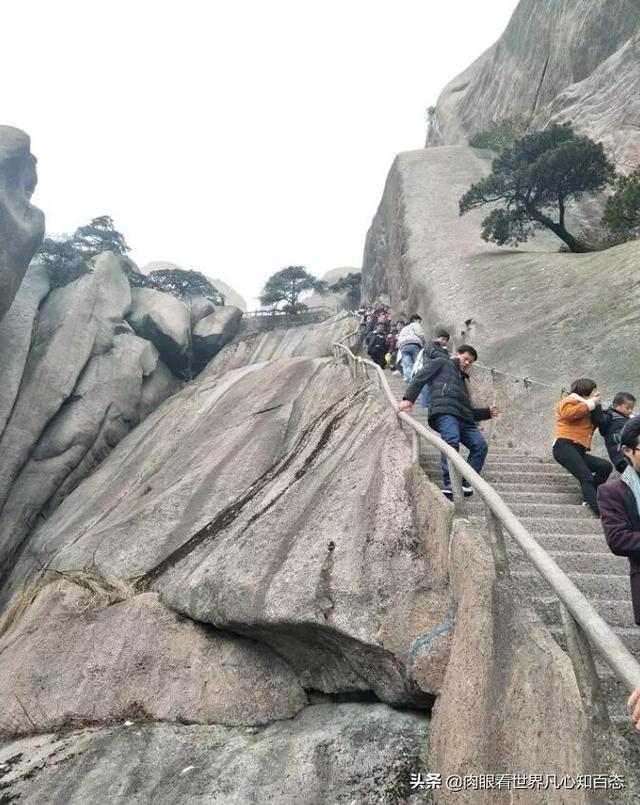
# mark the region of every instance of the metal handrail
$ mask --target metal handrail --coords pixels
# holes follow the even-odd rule
[[[450,466],[474,488],[498,522],[513,538],[551,588],[620,681],[631,691],[640,685],[640,665],[606,621],[602,618],[584,595],[551,557],[522,524],[497,492],[449,445],[434,431],[426,428],[404,412],[399,412],[399,405],[381,368],[373,362],[355,355],[345,343],[359,334],[359,330],[348,334],[340,341],[333,343],[337,356],[340,351],[345,354],[350,364],[357,370],[358,364],[375,369],[379,385],[400,420],[414,431],[418,439],[422,438],[446,455]],[[452,472],[454,496],[458,485]],[[418,452],[414,446],[414,460]],[[575,666],[576,659],[572,657]]]
[[[273,308],[258,309],[256,310],[243,312],[243,318],[264,318],[282,316],[294,316],[299,317],[305,314],[320,311],[326,312],[329,314],[333,314],[334,310],[327,306],[319,305],[321,306],[313,306],[302,309],[296,314],[281,309]]]

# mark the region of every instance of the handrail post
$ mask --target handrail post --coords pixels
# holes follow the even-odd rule
[[[609,714],[603,699],[600,682],[589,643],[582,628],[576,621],[566,605],[561,600],[560,607],[564,632],[567,644],[567,651],[572,662],[580,693],[586,705],[586,710],[589,715],[590,719],[601,726],[610,726]]]
[[[508,572],[508,559],[503,529],[501,524],[489,506],[485,504],[485,515],[488,540],[493,556],[495,565],[498,573]]]
[[[411,440],[412,462],[419,465],[420,461],[420,436],[415,430],[411,430]]]
[[[465,509],[465,500],[462,489],[462,478],[457,468],[449,458],[447,458],[449,472],[453,493],[453,497],[454,507],[456,514],[462,514]]]

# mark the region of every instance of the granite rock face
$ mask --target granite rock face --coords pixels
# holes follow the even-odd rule
[[[242,317],[242,311],[229,305],[216,308],[206,316],[200,319],[193,329],[193,348],[195,368],[196,372],[206,365],[237,333]]]
[[[473,133],[485,129],[491,120],[518,115],[531,119],[532,128],[542,128],[550,122],[571,120],[580,131],[604,142],[615,154],[617,163],[624,169],[640,161],[640,135],[635,124],[640,112],[638,42],[640,27],[637,3],[632,0],[521,0],[501,38],[461,74],[448,84],[438,100],[427,138],[427,145],[445,145],[466,144]]]
[[[298,358],[248,366],[217,377],[200,377],[149,415],[29,538],[29,552],[23,552],[8,587],[12,589],[46,565],[57,571],[92,567],[121,577],[138,579],[139,588],[156,591],[167,606],[199,622],[261,641],[290,664],[303,688],[329,694],[373,691],[382,701],[428,705],[443,670],[441,657],[430,688],[422,690],[405,670],[406,653],[413,641],[445,619],[448,605],[446,578],[425,578],[426,520],[442,501],[411,465],[409,449],[392,413],[383,407],[370,385],[354,389],[348,369],[320,359]],[[412,502],[425,499],[422,509]]]
[[[0,321],[11,306],[31,260],[42,241],[44,234],[44,214],[29,203],[37,183],[36,160],[30,151],[30,139],[24,132],[9,126],[0,126]]]
[[[410,790],[411,775],[424,771],[424,752],[428,744],[429,721],[419,714],[398,711],[381,704],[327,704],[308,707],[291,721],[282,721],[260,728],[241,729],[218,726],[187,726],[175,724],[142,724],[76,731],[63,735],[45,735],[15,741],[0,748],[0,779],[5,797],[16,797],[26,805],[84,805],[101,802],[134,802],[140,805],[173,805],[178,802],[216,805],[261,805],[265,803],[322,805],[356,802],[363,805],[415,804],[426,801],[425,792]]]
[[[94,259],[91,272],[70,284],[50,291],[46,273],[36,262],[30,268],[9,312],[0,324],[0,367],[4,380],[0,394],[0,449],[4,457],[0,474],[0,573],[1,577],[40,516],[45,516],[105,457],[113,446],[150,410],[175,389],[176,381],[163,367],[153,344],[135,335],[123,319],[130,305],[130,289],[118,257],[107,252]]]
[[[130,717],[189,723],[212,723],[237,726],[260,724],[293,717],[308,701],[291,668],[262,644],[216,631],[178,616],[160,603],[154,593],[145,593],[105,607],[93,605],[91,592],[65,580],[46,585],[17,625],[0,640],[0,734],[5,736],[36,731],[45,732],[64,726],[123,721]]]
[[[428,767],[438,769],[444,776],[482,774],[484,768],[545,769],[546,774],[566,775],[569,767],[574,775],[591,773],[596,767],[603,770],[599,773],[625,775],[624,763],[614,729],[591,721],[579,690],[571,661],[518,594],[515,584],[507,575],[497,573],[489,548],[465,520],[457,520],[451,540],[451,579],[456,609],[456,622],[445,679],[433,715]],[[464,805],[486,805],[536,802],[551,805],[563,801],[558,790],[537,791],[532,801],[530,791],[467,790],[455,796]],[[636,801],[632,791],[593,792],[586,790],[574,790],[570,801],[583,804]],[[452,794],[443,790],[434,792],[434,803],[450,803]]]
[[[180,299],[170,294],[149,288],[133,288],[131,305],[126,320],[139,336],[152,342],[157,348],[164,363],[180,378],[188,378],[200,372],[208,362],[237,332],[242,315],[240,310],[231,306],[215,306],[211,300],[202,296],[187,296]]]
[[[133,288],[131,292],[131,303],[127,319],[136,334],[150,341],[155,345],[166,364],[179,376],[188,376],[190,371],[191,351],[191,313],[183,302],[170,294],[148,288]]]
[[[219,352],[210,362],[205,370],[205,374],[210,375],[218,374],[236,368],[269,360],[275,360],[303,356],[332,356],[332,345],[358,329],[358,319],[343,312],[320,323],[306,324],[294,327],[276,327],[266,331],[256,330],[252,331],[245,328],[248,321],[244,319],[239,334]]]

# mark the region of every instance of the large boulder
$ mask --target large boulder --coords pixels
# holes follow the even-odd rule
[[[113,347],[106,353],[93,356],[79,377],[72,394],[47,425],[23,465],[0,512],[0,543],[3,552],[15,549],[30,532],[40,514],[52,511],[67,494],[103,460],[110,451],[141,419],[140,407],[144,379],[153,373],[158,363],[157,351],[151,343],[132,334],[114,335]]]
[[[279,327],[263,332],[259,330],[244,330],[245,321],[242,322],[239,334],[213,358],[205,370],[206,375],[219,374],[238,367],[257,363],[268,360],[282,359],[301,356],[331,356],[334,342],[343,340],[347,335],[358,331],[359,320],[343,312],[320,323],[286,327]]]
[[[223,295],[225,299],[225,305],[229,305],[237,308],[244,312],[247,310],[247,304],[244,297],[232,287],[224,281],[218,278],[212,278],[212,283]]]
[[[64,496],[73,489],[144,416],[175,390],[176,381],[159,360],[154,345],[136,336],[123,318],[130,304],[130,289],[119,257],[105,252],[92,262],[90,272],[69,285],[50,291],[46,272],[37,262],[31,266],[8,314],[0,324],[0,366],[5,381],[0,392],[0,448],[4,457],[0,471],[0,576],[4,573],[39,517],[50,513]]]
[[[449,83],[440,96],[428,133],[427,145],[466,144],[473,133],[485,129],[492,120],[519,115],[531,120],[532,128],[542,128],[550,122],[571,120],[579,130],[607,144],[622,167],[628,167],[640,161],[640,136],[633,122],[640,113],[638,87],[640,76],[637,54],[640,23],[636,0],[619,0],[613,4],[608,0],[521,0],[501,38],[469,67]]]
[[[12,484],[45,427],[64,402],[70,398],[79,376],[92,356],[105,353],[112,347],[113,339],[112,327],[114,322],[121,319],[130,302],[129,286],[115,258],[106,252],[97,262],[94,270],[68,286],[54,289],[47,297],[38,315],[32,342],[20,385],[10,416],[0,439],[0,450],[4,458],[0,470],[0,507],[4,504]]]
[[[65,580],[46,585],[20,619],[0,641],[0,736],[95,723],[107,723],[142,717],[155,720],[233,725],[253,725],[293,717],[308,701],[289,666],[267,648],[249,640],[221,633],[176,615],[161,604],[154,593],[138,595],[107,606],[96,606],[90,589]],[[95,586],[100,580],[88,579]]]
[[[440,656],[424,690],[406,669],[406,657],[412,642],[446,620],[448,609],[446,579],[439,574],[425,524],[429,517],[447,531],[446,502],[413,467],[409,449],[395,418],[371,385],[354,389],[348,369],[326,360],[298,358],[248,366],[214,377],[202,376],[163,404],[122,441],[94,473],[75,489],[32,535],[7,588],[14,589],[45,565],[55,570],[91,568],[138,580],[139,588],[156,590],[165,604],[195,620],[261,641],[289,662],[304,689],[335,693],[373,691],[383,701],[429,705],[447,661]],[[425,557],[430,556],[431,574],[426,577]]]
[[[36,160],[30,151],[30,139],[24,132],[9,126],[0,126],[0,321],[11,306],[31,260],[42,241],[44,234],[44,214],[29,203],[37,183]]]
[[[215,308],[209,315],[202,318],[195,326],[192,333],[194,354],[196,369],[203,366],[225,346],[237,333],[242,315],[242,311],[235,307],[229,306]]]
[[[189,310],[190,322],[192,330],[197,324],[201,320],[215,312],[216,306],[212,300],[205,296],[201,295],[188,295],[182,300]]]
[[[153,343],[158,350],[165,364],[180,377],[190,375],[191,357],[191,319],[189,310],[183,302],[170,294],[148,288],[132,288],[131,293],[131,304],[127,319],[137,334]]]
[[[269,801],[280,805],[346,803],[369,805],[426,802],[425,792],[411,788],[412,775],[425,774],[424,755],[428,742],[429,721],[419,714],[397,711],[381,704],[327,704],[308,707],[291,721],[280,721],[261,728],[240,729],[217,726],[187,726],[171,724],[134,724],[15,740],[0,749],[0,773],[5,801],[19,801],[23,805],[87,805],[100,802],[146,805],[174,805],[178,803],[206,803],[210,805],[261,805]]]

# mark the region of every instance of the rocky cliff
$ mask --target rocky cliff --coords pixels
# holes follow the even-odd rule
[[[608,730],[593,732],[569,659],[516,597],[513,585],[495,569],[491,551],[469,521],[454,521],[453,508],[415,462],[406,436],[379,388],[331,356],[333,343],[358,327],[345,313],[318,324],[233,334],[240,312],[129,285],[120,257],[105,252],[74,282],[52,290],[44,267],[32,263],[0,328],[3,376],[0,407],[0,801],[84,805],[101,802],[336,803],[394,804],[430,801],[428,792],[411,785],[412,776],[429,771],[481,774],[490,769],[584,773],[616,769],[598,750],[612,744]],[[398,161],[370,240],[370,285],[395,295],[399,305],[422,307],[423,248],[421,186],[409,181],[417,168],[409,154],[407,166]],[[452,291],[435,291],[427,315],[461,317],[466,286],[457,264],[465,249],[453,253],[436,238],[438,258],[455,284]],[[438,149],[431,152],[469,159],[463,170],[482,171],[483,162],[467,149]],[[445,162],[424,174],[451,183],[452,165]],[[447,203],[434,196],[430,213],[446,222]],[[473,802],[522,801],[493,791]],[[505,280],[496,274],[493,288],[504,292]],[[202,371],[190,377],[198,355]],[[575,803],[591,801],[579,791]]]
[[[29,204],[37,182],[36,160],[30,151],[30,140],[24,132],[8,126],[0,126],[0,321],[11,306],[32,257],[42,240],[44,233],[44,217],[41,211]]]
[[[636,109],[640,72],[637,49],[640,20],[636,2],[595,0],[539,2],[521,0],[502,38],[448,86],[441,94],[426,149],[398,155],[391,168],[381,201],[366,240],[363,264],[363,297],[387,296],[398,315],[420,311],[429,329],[441,324],[450,328],[456,342],[469,341],[479,349],[480,362],[514,377],[473,370],[476,398],[501,404],[506,414],[486,428],[493,439],[522,444],[536,454],[548,454],[554,424],[553,403],[577,376],[594,376],[608,401],[621,388],[638,389],[637,371],[622,345],[636,342],[639,298],[634,272],[640,246],[635,242],[585,255],[558,253],[559,240],[541,232],[517,250],[484,243],[480,237],[483,209],[460,217],[457,203],[464,192],[490,170],[491,153],[467,147],[468,137],[496,118],[518,114],[532,117],[532,126],[543,126],[551,120],[573,119],[580,129],[605,142],[623,168],[640,160]],[[569,229],[579,227],[584,210],[568,211]],[[542,385],[517,384],[515,377],[541,381]]]
[[[637,124],[640,117],[640,71],[637,66],[640,41],[640,19],[637,0],[521,0],[501,38],[466,70],[450,82],[439,97],[427,136],[427,145],[467,144],[470,135],[486,128],[490,121],[519,114],[531,121],[532,128],[543,128],[548,122],[572,120],[579,130],[604,143],[615,156],[620,167],[627,168],[640,162],[640,135]]]

